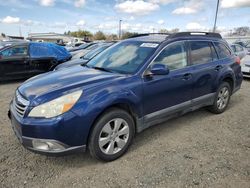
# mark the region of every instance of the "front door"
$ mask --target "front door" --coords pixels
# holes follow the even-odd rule
[[[26,76],[26,72],[27,66],[29,62],[28,51],[27,46],[15,46],[4,50],[1,52],[0,53],[0,65],[1,75],[2,79],[15,79],[22,78]]]
[[[175,42],[175,43],[168,45],[155,59],[150,66],[154,64],[165,64],[170,71],[168,75],[160,75],[144,76],[143,80],[144,98],[143,97],[144,105],[144,123],[157,121],[164,118],[181,110],[186,108],[191,105],[193,79],[192,76],[192,68],[188,66],[187,56],[187,52],[185,42]]]

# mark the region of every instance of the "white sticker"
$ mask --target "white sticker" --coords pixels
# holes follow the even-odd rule
[[[139,46],[141,47],[147,47],[151,48],[155,48],[160,44],[154,43],[144,43]]]

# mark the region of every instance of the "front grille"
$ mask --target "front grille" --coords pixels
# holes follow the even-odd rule
[[[250,64],[245,64],[246,67],[250,67]]]
[[[29,104],[29,101],[28,101],[21,96],[17,90],[15,96],[13,100],[13,105],[16,112],[19,116],[23,117],[27,108]]]

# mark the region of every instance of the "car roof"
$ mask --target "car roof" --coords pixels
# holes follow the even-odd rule
[[[222,38],[220,34],[219,33],[205,32],[179,32],[175,33],[169,33],[171,34],[165,33],[152,33],[140,34],[133,36],[126,40],[137,41],[152,42],[156,42],[160,43],[169,40],[187,39],[208,40],[222,40]]]

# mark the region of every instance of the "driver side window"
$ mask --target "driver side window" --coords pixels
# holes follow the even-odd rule
[[[178,43],[171,44],[164,49],[156,58],[153,63],[154,64],[161,64],[166,65],[169,69],[170,70],[180,69],[186,67],[187,65],[187,55],[185,47],[184,42],[176,42]]]
[[[26,46],[15,46],[17,47],[12,47],[2,51],[1,54],[1,56],[5,57],[20,56],[24,56],[28,54],[27,50],[28,52],[28,50]]]

